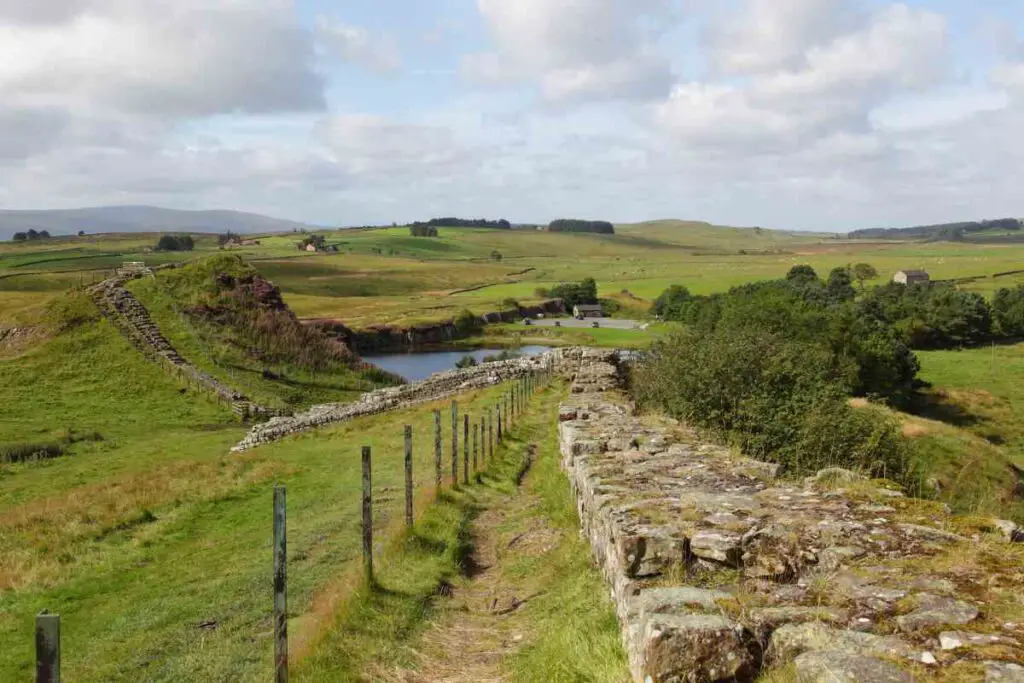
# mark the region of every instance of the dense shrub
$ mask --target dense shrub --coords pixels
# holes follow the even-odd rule
[[[461,358],[456,362],[455,367],[458,369],[463,369],[477,366],[478,364],[477,360],[471,355],[466,355]]]
[[[478,332],[483,329],[483,322],[480,317],[467,309],[463,309],[456,317],[453,322],[457,333],[463,336],[468,336]]]
[[[181,251],[192,251],[194,248],[194,239],[189,235],[175,236],[177,235],[162,235],[155,248],[158,251],[166,252]]]
[[[437,227],[432,225],[418,223],[410,226],[410,234],[414,237],[438,237],[439,235]]]
[[[491,259],[499,262],[503,260],[503,256],[501,252],[497,250],[493,250],[490,255]]]
[[[753,326],[737,329],[706,331],[683,329],[657,343],[633,371],[633,391],[641,406],[656,408],[718,434],[750,456],[778,462],[792,473],[810,472],[828,466],[840,466],[897,478],[906,470],[906,456],[898,428],[869,411],[859,412],[847,403],[853,361],[837,357],[825,343],[792,339],[782,334]]]
[[[1008,337],[1024,337],[1024,285],[1019,285],[1013,289],[1005,288],[999,289],[996,293],[992,304],[994,320],[1001,335]]]
[[[927,349],[955,348],[987,341],[992,335],[992,311],[987,301],[979,294],[960,291],[952,284],[920,284],[908,286],[891,283],[869,290],[857,304],[859,311],[880,321],[894,326],[902,331],[912,348]]]

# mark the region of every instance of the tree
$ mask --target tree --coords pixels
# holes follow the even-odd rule
[[[856,297],[856,293],[852,285],[852,276],[847,268],[840,267],[831,270],[826,286],[826,290],[830,299],[837,302],[850,301]]]
[[[816,272],[810,265],[798,265],[791,268],[786,277],[788,282],[803,284],[812,281],[818,281],[818,277]]]
[[[80,237],[85,236],[86,234],[84,230],[79,230],[77,234]]]
[[[498,250],[492,250],[490,257],[492,260],[500,262],[503,258],[503,255]]]
[[[156,251],[162,251],[166,252],[175,251],[192,251],[194,247],[194,239],[189,235],[178,236],[172,235],[162,235],[156,246]]]
[[[227,232],[218,236],[218,245],[222,247],[227,245],[231,243],[240,242],[241,238],[237,235],[228,230]]]
[[[26,241],[28,240],[28,236],[26,232],[16,232],[12,237],[13,241],[17,242]]]
[[[559,219],[551,222],[548,227],[548,231],[553,232],[582,232],[604,234],[614,234],[614,228],[613,224],[607,221],[592,221],[573,219]]]
[[[681,321],[684,317],[684,308],[692,300],[692,295],[686,287],[681,285],[672,285],[661,294],[655,301],[651,310],[651,314],[665,320]]]
[[[455,367],[458,369],[464,369],[477,366],[478,364],[477,360],[471,355],[466,355],[461,358],[456,362]]]
[[[853,276],[859,283],[862,290],[864,289],[866,281],[875,280],[878,276],[878,272],[872,264],[864,263],[859,263],[853,266],[852,271]]]
[[[422,224],[415,224],[410,226],[410,232],[413,237],[438,237],[439,235],[437,228],[431,225],[420,223]]]
[[[1024,285],[1019,285],[1013,289],[1005,288],[999,289],[995,294],[992,305],[994,318],[999,331],[1003,336],[1012,337],[1024,337]]]
[[[596,281],[592,278],[587,278],[579,283],[562,283],[552,288],[549,294],[554,298],[559,298],[563,300],[566,308],[570,310],[577,305],[582,304],[598,304],[598,294]]]

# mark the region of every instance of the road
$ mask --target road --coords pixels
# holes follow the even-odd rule
[[[578,320],[573,318],[559,318],[555,319],[535,319],[531,321],[533,326],[544,327],[554,327],[559,322],[561,327],[574,328],[592,328],[594,322],[598,322],[600,328],[630,330],[635,329],[639,329],[644,323],[640,321],[608,318],[590,318],[582,320]]]

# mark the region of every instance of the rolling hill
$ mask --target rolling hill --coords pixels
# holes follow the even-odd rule
[[[91,233],[105,233],[116,232],[127,233],[150,232],[223,232],[227,230],[238,233],[290,232],[294,229],[311,228],[316,226],[256,214],[225,210],[197,211],[176,210],[147,206],[112,206],[61,210],[0,210],[0,239],[9,239],[14,233],[34,229],[38,231],[46,230],[53,235],[75,234],[81,230]]]

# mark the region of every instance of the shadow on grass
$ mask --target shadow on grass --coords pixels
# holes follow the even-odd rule
[[[984,417],[973,413],[962,405],[955,402],[943,393],[932,390],[915,393],[905,408],[907,412],[916,416],[963,428],[976,426],[985,421]]]

